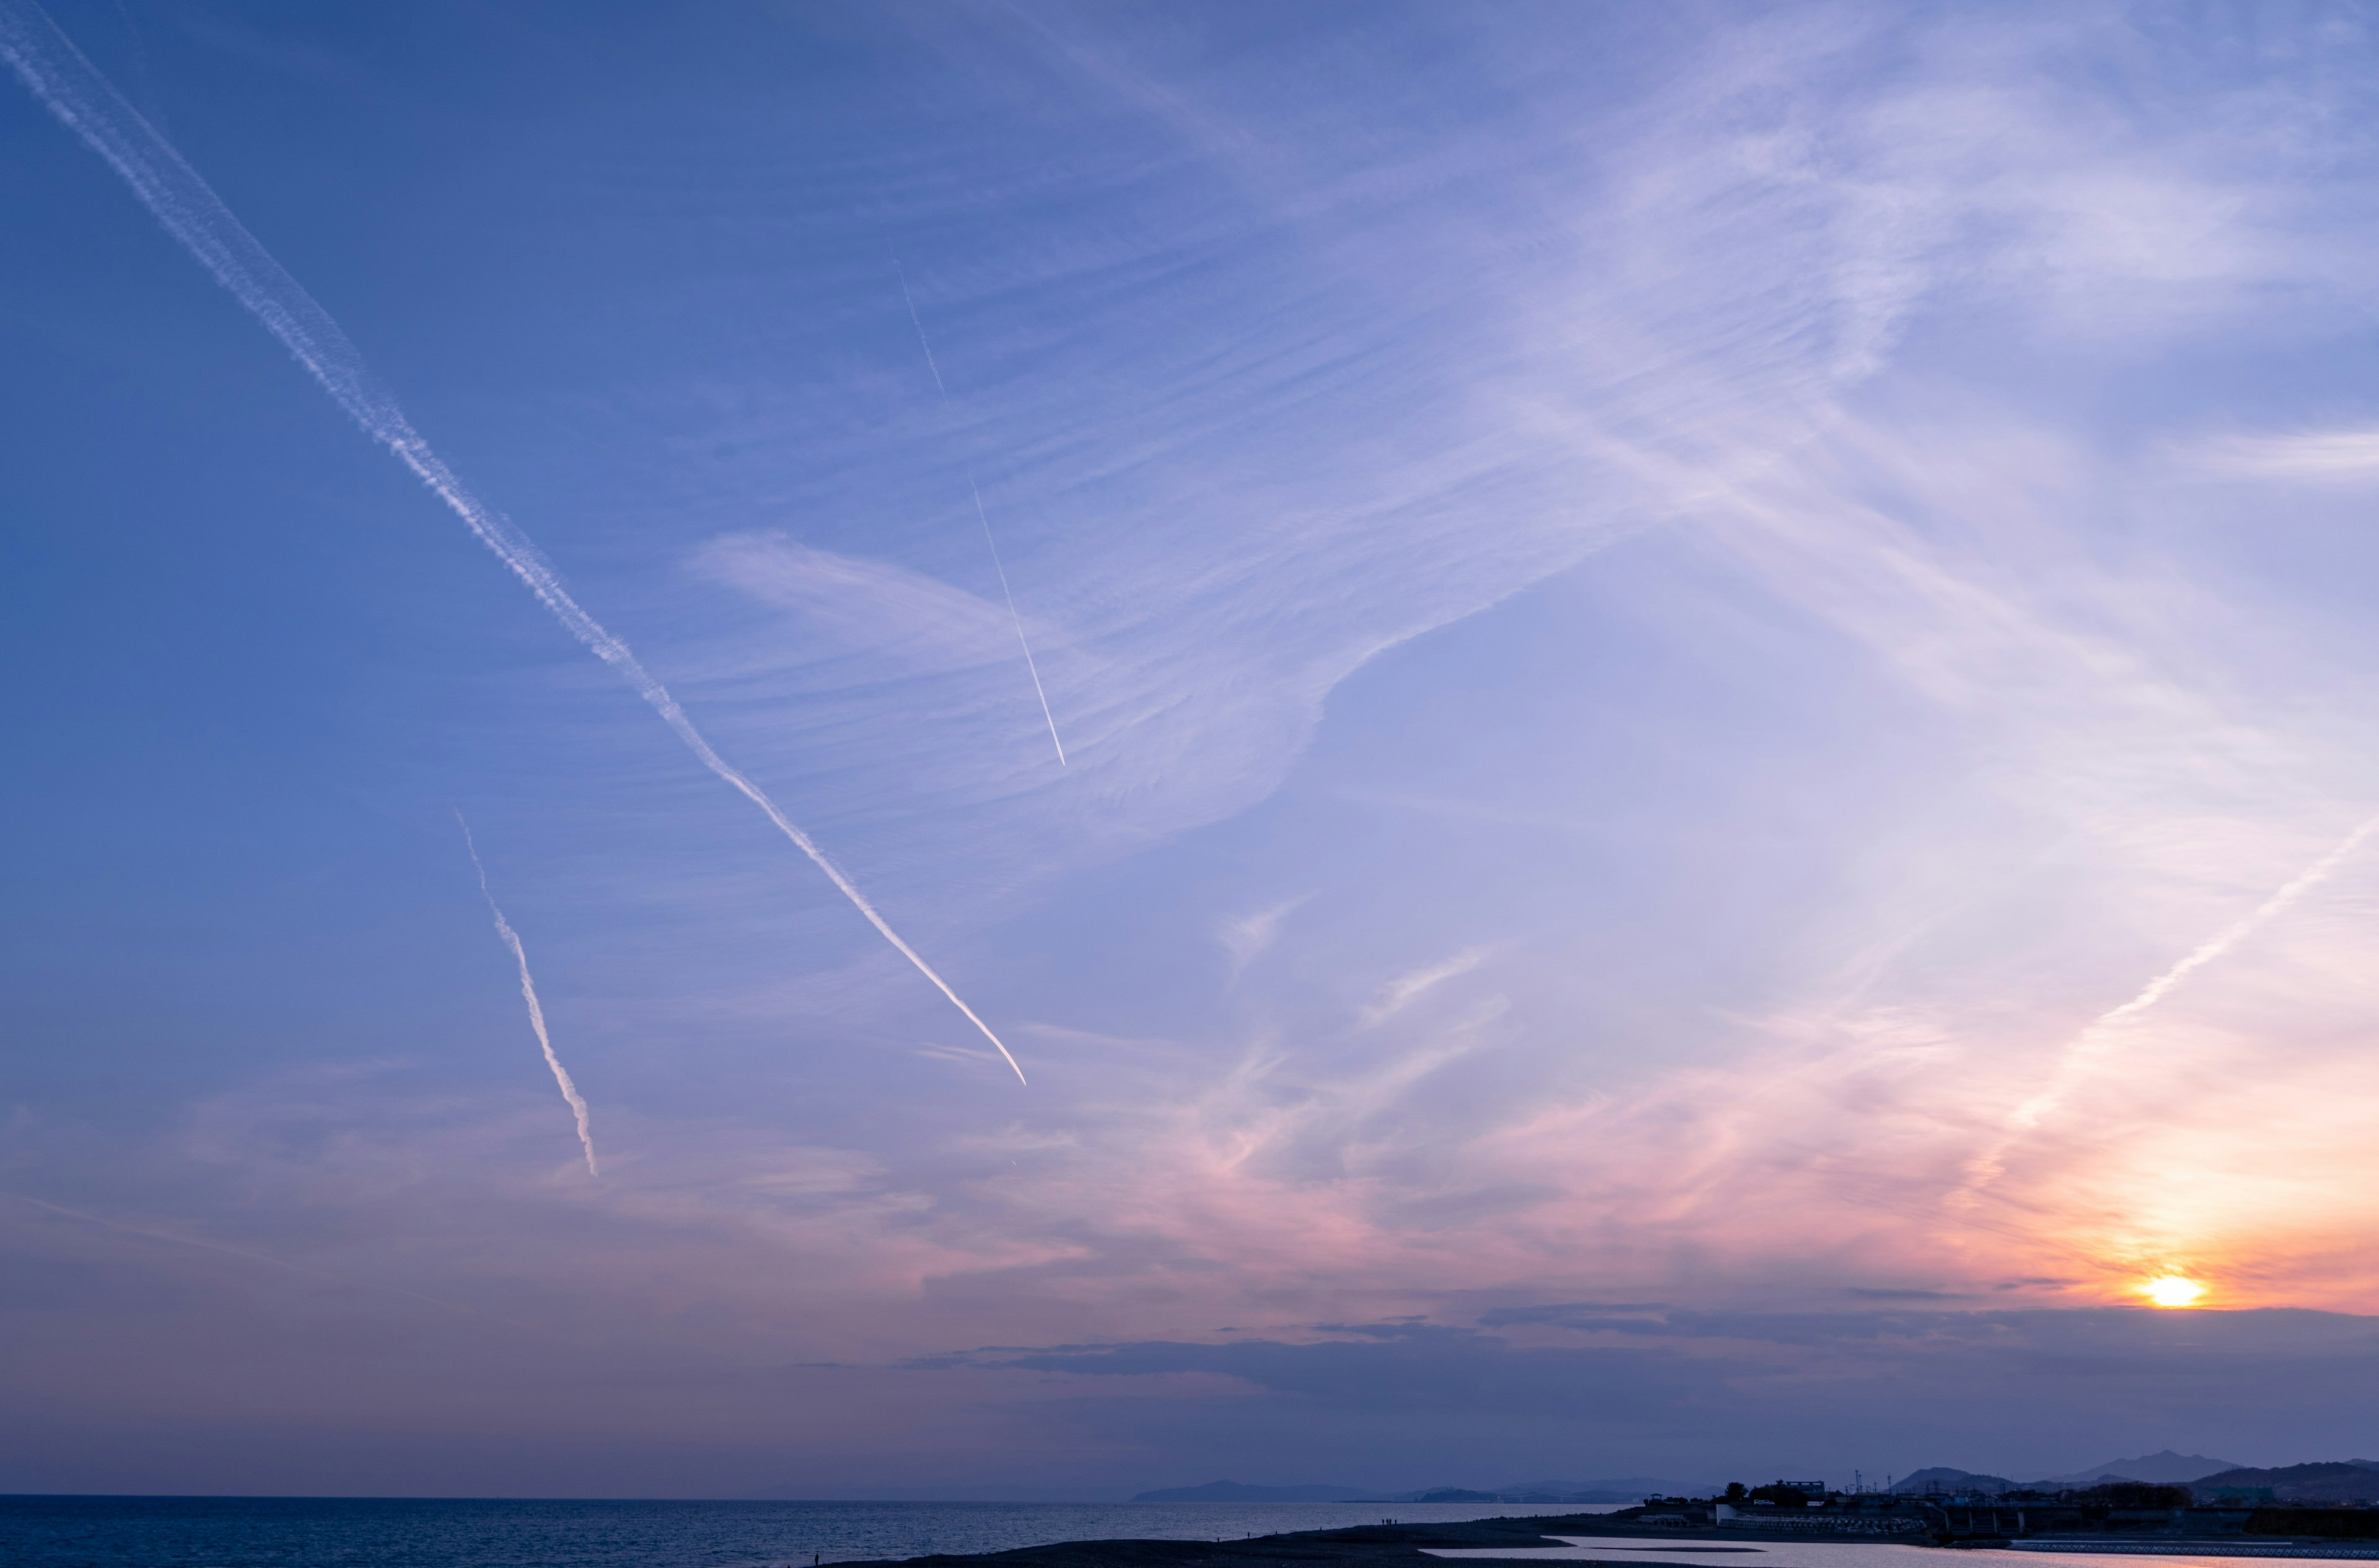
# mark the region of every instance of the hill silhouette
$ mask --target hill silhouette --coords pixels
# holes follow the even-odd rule
[[[2200,1497],[2211,1497],[2225,1490],[2242,1491],[2268,1490],[2273,1501],[2286,1502],[2356,1502],[2379,1501],[2379,1461],[2353,1460],[2311,1463],[2267,1468],[2238,1467],[2199,1478],[2191,1484]]]
[[[1379,1495],[1365,1489],[1322,1484],[1307,1484],[1280,1487],[1247,1484],[1225,1479],[1192,1487],[1156,1490],[1137,1494],[1129,1500],[1136,1502],[1343,1502],[1382,1501]]]

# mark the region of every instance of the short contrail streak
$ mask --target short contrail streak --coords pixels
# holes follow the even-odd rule
[[[1061,767],[1067,766],[1061,740],[1004,569],[1004,565],[972,467],[962,464],[974,506],[988,546],[1027,667],[1044,714]],[[901,291],[946,415],[951,413],[951,402],[902,269],[896,256],[893,260]]]
[[[119,94],[39,6],[27,0],[0,0],[0,53],[37,98],[118,173],[165,229],[281,342],[367,434],[385,447],[439,497],[577,639],[615,670],[653,707],[703,765],[756,805],[833,883],[874,927],[988,1038],[1023,1081],[1021,1067],[992,1030],[890,925],[842,871],[752,781],[718,754],[665,688],[618,639],[578,604],[522,529],[477,498],[421,438],[336,322],[241,224],[197,172]]]
[[[457,810],[456,815],[465,838],[466,847],[498,932],[516,959],[522,991],[532,1028],[561,1091],[573,1112],[590,1176],[599,1178],[598,1161],[590,1135],[588,1106],[553,1049],[523,944],[494,899],[467,823]]]
[[[2070,1094],[2075,1082],[2107,1048],[2107,1031],[2154,1008],[2199,969],[2225,955],[2331,875],[2379,829],[2379,816],[2362,822],[2329,851],[2246,914],[2192,949],[2129,1000],[2095,1019],[2066,1048],[2047,1086],[2011,1115],[1999,1139],[1968,1166],[1968,1176],[1952,1197],[1968,1199],[2004,1175],[2004,1162],[2011,1150]]]

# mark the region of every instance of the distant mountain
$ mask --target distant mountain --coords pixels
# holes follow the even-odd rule
[[[1919,1496],[1938,1492],[1949,1493],[1970,1492],[1996,1494],[2021,1489],[2019,1483],[1999,1476],[1970,1472],[1945,1466],[1933,1466],[1919,1470],[1897,1480],[1890,1490],[1896,1494]]]
[[[1930,1491],[1991,1493],[2030,1490],[2053,1491],[2083,1488],[2113,1481],[2130,1481],[2168,1485],[2193,1482],[2236,1466],[2226,1461],[2201,1455],[2184,1455],[2168,1449],[2153,1454],[2112,1461],[2083,1470],[2030,1480],[2014,1480],[2002,1477],[1938,1465],[1916,1471],[1896,1482],[1891,1490],[1903,1494],[1920,1495]]]
[[[2193,1479],[2191,1487],[2201,1498],[2211,1498],[2225,1490],[2246,1491],[2269,1490],[2273,1501],[2288,1502],[2345,1502],[2379,1501],[2379,1462],[2356,1460],[2304,1464],[2271,1468],[2237,1467]]]
[[[1718,1490],[1707,1482],[1683,1482],[1669,1478],[1638,1476],[1576,1480],[1544,1479],[1515,1482],[1493,1489],[1495,1497],[1506,1501],[1521,1501],[1541,1497],[1562,1502],[1636,1502],[1650,1496],[1700,1494]]]
[[[1271,1502],[1386,1501],[1364,1489],[1317,1484],[1271,1487],[1220,1480],[1194,1487],[1158,1490],[1136,1494],[1130,1501],[1137,1502]]]
[[[1441,1488],[1395,1495],[1389,1501],[1407,1502],[1458,1503],[1491,1502],[1504,1501],[1500,1493],[1456,1488]]]
[[[1634,1503],[1648,1496],[1710,1490],[1707,1485],[1694,1486],[1656,1478],[1632,1477],[1579,1481],[1533,1480],[1486,1490],[1435,1488],[1385,1494],[1361,1488],[1322,1485],[1271,1487],[1221,1480],[1199,1486],[1145,1491],[1131,1498],[1134,1502],[1319,1502]]]
[[[1713,1490],[1712,1487],[1685,1485],[1657,1478],[1635,1477],[1580,1481],[1553,1479],[1519,1482],[1487,1490],[1439,1488],[1394,1494],[1385,1501],[1407,1502],[1496,1502],[1620,1504],[1639,1502],[1648,1496]]]
[[[2033,1484],[2047,1489],[2085,1486],[2110,1479],[2120,1479],[2164,1484],[2190,1483],[2225,1470],[2238,1468],[2234,1462],[2196,1455],[2183,1455],[2168,1449],[2135,1458],[2110,1461],[2089,1469],[2046,1478]]]

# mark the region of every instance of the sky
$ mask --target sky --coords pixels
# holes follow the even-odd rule
[[[0,544],[8,853],[0,886],[0,1490],[306,1494],[1100,1498],[1214,1479],[1395,1488],[1610,1477],[1870,1476],[1938,1464],[2026,1478],[2167,1447],[2263,1465],[2376,1453],[2379,784],[2372,506],[2379,482],[2379,17],[2358,5],[1079,4],[307,6],[239,0],[0,0]]]

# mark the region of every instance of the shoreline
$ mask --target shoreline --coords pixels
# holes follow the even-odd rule
[[[1734,1527],[1660,1528],[1657,1545],[1642,1545],[1647,1534],[1640,1520],[1615,1520],[1609,1514],[1544,1514],[1428,1524],[1400,1522],[1256,1536],[1236,1540],[1127,1539],[1079,1540],[974,1554],[938,1554],[845,1563],[839,1568],[1443,1568],[1448,1560],[1432,1553],[1512,1550],[1516,1557],[1546,1551],[1549,1562],[1598,1562],[1568,1554],[1582,1538],[1601,1537],[1630,1542],[1611,1562],[1638,1568],[1651,1552],[1702,1556],[1726,1553],[1761,1554],[1775,1549],[1897,1546],[1951,1553],[1975,1550],[2017,1550],[2054,1557],[2079,1554],[2352,1561],[2379,1559],[2379,1541],[2159,1538],[2134,1535],[2015,1541],[1994,1539],[1943,1543],[1927,1537]]]
[[[1426,1555],[1431,1550],[1558,1550],[1564,1544],[1554,1537],[1600,1536],[1633,1541],[1644,1539],[1643,1526],[1633,1519],[1615,1528],[1609,1514],[1540,1514],[1440,1523],[1389,1523],[1259,1536],[1238,1540],[1117,1539],[1073,1541],[977,1554],[943,1554],[839,1565],[848,1568],[1164,1568],[1198,1563],[1205,1568],[1377,1568],[1393,1563],[1402,1568],[1443,1568],[1445,1560]],[[1757,1550],[1776,1545],[1814,1544],[1806,1534],[1733,1529],[1660,1530],[1660,1541],[1708,1541],[1714,1550]],[[1883,1545],[1879,1538],[1847,1536],[1825,1544]]]

